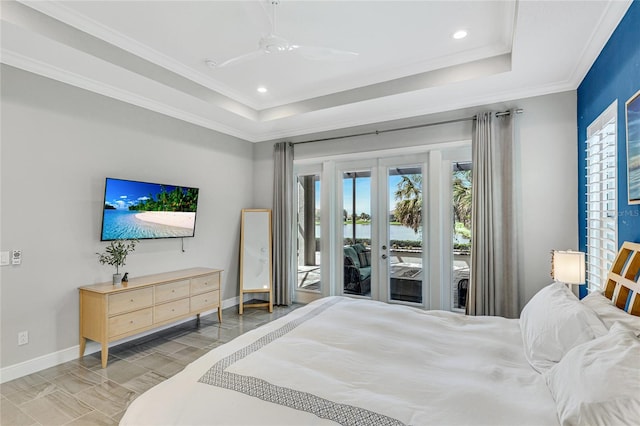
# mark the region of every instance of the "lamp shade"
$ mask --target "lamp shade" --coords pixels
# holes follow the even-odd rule
[[[570,284],[581,284],[585,282],[585,253],[574,251],[553,251],[553,261],[554,279],[559,282]]]

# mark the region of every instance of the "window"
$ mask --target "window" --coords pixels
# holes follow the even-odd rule
[[[614,101],[587,129],[586,163],[587,207],[586,217],[587,221],[587,274],[586,278],[588,290],[593,291],[603,288],[607,274],[617,253],[617,213],[616,188],[617,184],[616,167],[616,133],[617,101]]]
[[[464,312],[466,305],[467,295],[469,284],[471,261],[471,213],[472,163],[468,162],[455,162],[452,168],[452,202],[453,240],[452,244],[453,250],[453,256],[451,292],[451,311]]]
[[[317,292],[321,290],[320,246],[321,242],[320,237],[320,174],[298,174],[296,187],[298,204],[297,209],[297,265],[298,289]]]

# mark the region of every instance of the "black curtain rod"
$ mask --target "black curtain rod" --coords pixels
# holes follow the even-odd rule
[[[384,130],[378,130],[360,133],[338,136],[318,139],[296,142],[292,142],[294,145],[342,139],[347,138],[371,135],[377,135],[385,133],[399,131],[415,129],[433,126],[466,121],[475,121],[477,116],[471,116],[473,117],[462,118],[444,121],[430,123],[418,125],[395,128]],[[505,111],[501,112],[496,112],[495,116],[501,116],[510,115],[512,111]],[[521,109],[517,109],[513,111],[517,114],[520,114],[524,111]]]

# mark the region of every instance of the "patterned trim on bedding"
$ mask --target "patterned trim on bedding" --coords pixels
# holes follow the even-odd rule
[[[250,376],[245,376],[225,371],[231,365],[285,335],[303,323],[317,316],[330,307],[340,302],[340,299],[335,299],[321,305],[303,316],[280,327],[252,343],[215,363],[199,380],[199,382],[239,392],[273,403],[294,409],[311,413],[321,418],[327,419],[343,425],[405,425],[398,420],[369,410],[345,404],[337,403],[309,393],[271,384],[264,380]]]

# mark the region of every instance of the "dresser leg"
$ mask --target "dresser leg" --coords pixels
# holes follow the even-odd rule
[[[81,359],[83,357],[85,352],[86,346],[86,340],[88,340],[84,337],[80,337],[80,352],[79,354]]]
[[[101,360],[102,368],[106,368],[108,359],[108,342],[104,342],[102,343],[101,354]]]
[[[218,318],[220,324],[222,321],[222,310],[221,306],[219,307],[218,308]]]
[[[196,325],[197,327],[200,326],[200,313],[196,314]]]

